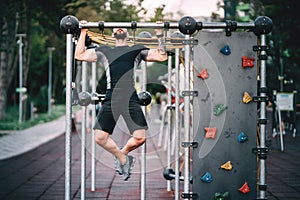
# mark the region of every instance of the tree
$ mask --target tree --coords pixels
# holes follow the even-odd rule
[[[56,48],[53,54],[53,68],[54,72],[53,83],[54,96],[61,101],[63,100],[63,92],[65,85],[65,42],[64,33],[60,30],[59,23],[62,18],[68,14],[74,15],[79,19],[85,19],[89,21],[140,21],[142,15],[148,13],[146,9],[142,7],[143,0],[138,0],[136,5],[127,5],[121,0],[50,0],[52,1],[44,0],[1,0],[0,14],[0,105],[0,120],[4,120],[7,104],[12,105],[16,104],[18,99],[15,90],[18,85],[18,47],[16,37],[16,33],[25,33],[26,37],[23,41],[25,45],[23,51],[23,85],[28,88],[27,93],[36,104],[41,107],[40,111],[43,111],[42,100],[44,93],[44,88],[47,87],[48,69],[48,56],[47,47],[52,46]]]

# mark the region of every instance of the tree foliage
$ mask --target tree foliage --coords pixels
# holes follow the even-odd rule
[[[1,0],[0,15],[0,77],[0,120],[4,120],[7,105],[12,106],[18,103],[18,95],[16,91],[19,79],[18,62],[18,48],[16,34],[21,33],[27,34],[23,41],[23,86],[28,88],[26,96],[30,98],[26,101],[33,101],[40,111],[45,111],[47,103],[45,101],[45,89],[48,83],[48,54],[47,47],[55,47],[53,54],[53,92],[53,96],[57,102],[64,102],[64,97],[63,93],[65,85],[65,36],[61,31],[59,25],[60,20],[68,14],[76,16],[79,20],[84,19],[90,21],[140,21],[142,16],[147,13],[147,9],[142,7],[143,0],[138,0],[136,5],[126,4],[121,0],[53,0],[49,1],[43,0]]]
[[[57,102],[61,102],[65,101],[63,93],[65,85],[65,36],[61,31],[59,25],[60,20],[68,14],[76,16],[79,20],[96,21],[121,21],[125,22],[136,21],[144,21],[145,17],[148,13],[148,9],[142,6],[144,0],[137,0],[135,4],[126,4],[121,0],[38,0],[1,0],[0,15],[0,120],[5,119],[5,113],[7,105],[11,106],[18,104],[18,94],[14,91],[18,86],[18,57],[18,47],[16,34],[21,33],[25,33],[23,52],[23,86],[28,88],[27,96],[38,106],[41,111],[45,110],[45,88],[47,88],[48,70],[48,54],[47,47],[55,47],[53,55],[53,96]],[[300,31],[298,12],[300,1],[294,0],[283,1],[277,0],[231,0],[234,4],[244,3],[248,3],[252,6],[249,15],[252,20],[261,15],[269,16],[273,21],[273,31],[268,37],[269,41],[271,62],[268,69],[268,81],[269,89],[279,89],[278,75],[284,75],[286,79],[293,79],[295,84],[295,88],[299,90],[299,83],[295,82],[300,75],[300,52],[298,36]],[[155,13],[150,19],[150,21],[165,21],[168,16],[173,16],[169,13],[165,13],[165,6],[162,1],[162,5],[155,9]]]

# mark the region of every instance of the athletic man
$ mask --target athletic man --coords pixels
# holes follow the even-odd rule
[[[107,83],[107,87],[105,99],[103,100],[101,109],[97,116],[96,122],[94,126],[96,143],[114,155],[116,171],[121,175],[123,174],[123,178],[126,182],[130,176],[136,159],[128,153],[145,143],[146,139],[147,122],[139,104],[137,94],[134,85],[134,67],[138,65],[142,60],[151,62],[167,60],[167,54],[162,48],[154,49],[149,49],[142,45],[127,46],[127,29],[119,28],[113,29],[113,34],[115,38],[115,47],[102,46],[91,49],[87,49],[85,46],[85,40],[88,29],[82,28],[75,51],[75,59],[90,62],[101,62],[105,67]],[[110,137],[120,115],[122,115],[129,129],[132,136],[121,150]],[[162,36],[162,30],[155,30],[158,37]],[[84,20],[80,23],[86,23]]]

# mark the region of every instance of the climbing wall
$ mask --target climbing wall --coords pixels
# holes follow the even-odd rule
[[[253,102],[252,98],[257,95],[257,63],[256,52],[253,51],[253,46],[257,45],[257,38],[253,33],[245,32],[235,32],[229,37],[225,36],[225,32],[199,32],[195,38],[199,42],[194,48],[194,78],[193,90],[198,91],[198,96],[193,99],[193,130],[194,142],[198,142],[198,147],[193,149],[192,173],[193,177],[193,193],[197,193],[199,199],[233,199],[231,200],[243,199],[243,200],[256,198],[256,188],[257,168],[256,155],[252,153],[252,149],[256,147],[256,143],[257,133],[256,129],[257,113],[257,103]]]

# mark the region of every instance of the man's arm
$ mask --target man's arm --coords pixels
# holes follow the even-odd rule
[[[168,58],[167,54],[164,50],[160,49],[150,49],[148,52],[148,54],[146,58],[146,61],[153,62],[159,62],[166,61]]]
[[[156,62],[165,61],[168,59],[167,53],[163,47],[165,39],[163,33],[164,32],[160,29],[155,29],[156,35],[158,39],[159,44],[159,48],[157,49],[150,49],[146,58],[146,61],[152,62]]]
[[[88,29],[81,29],[81,31],[75,50],[75,59],[77,60],[91,62],[95,62],[97,61],[97,57],[96,53],[94,49],[86,49],[85,44],[85,40]]]

